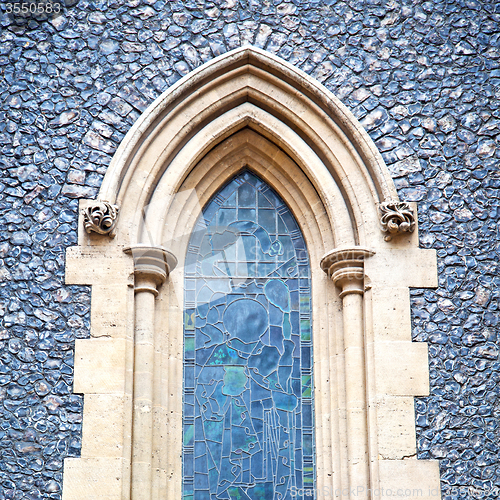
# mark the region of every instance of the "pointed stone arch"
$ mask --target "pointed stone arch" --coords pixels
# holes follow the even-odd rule
[[[180,80],[151,104],[123,140],[111,162],[96,201],[83,199],[78,246],[67,250],[66,282],[92,285],[91,339],[76,341],[74,392],[85,393],[82,457],[65,461],[64,500],[85,498],[142,499],[181,499],[182,297],[182,266],[191,232],[203,206],[230,179],[244,168],[252,170],[280,195],[292,211],[304,235],[310,255],[312,274],[316,427],[317,487],[331,493],[352,488],[422,490],[421,498],[435,498],[440,479],[436,461],[416,461],[413,397],[428,394],[427,345],[411,343],[409,287],[437,286],[435,252],[418,248],[418,231],[404,232],[389,241],[380,227],[380,206],[385,207],[392,230],[413,229],[412,206],[400,209],[397,193],[380,153],[353,115],[318,82],[280,58],[250,46],[217,57]]]

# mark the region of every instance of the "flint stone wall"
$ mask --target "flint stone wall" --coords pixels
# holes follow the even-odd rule
[[[500,485],[498,321],[499,199],[498,142],[500,110],[500,6],[492,2],[464,0],[413,2],[389,0],[309,1],[252,0],[202,1],[80,1],[51,21],[16,22],[4,14],[0,21],[0,169],[0,499],[61,499],[63,458],[80,455],[82,396],[72,394],[74,339],[89,336],[90,288],[64,285],[64,249],[76,243],[77,199],[95,197],[113,153],[135,120],[158,95],[183,76],[212,57],[248,43],[276,54],[318,79],[353,111],[381,150],[403,200],[418,202],[421,246],[438,250],[439,289],[412,291],[413,340],[429,342],[431,395],[416,401],[418,458],[440,458],[443,500],[471,497],[461,486],[484,490],[484,498],[497,498]]]

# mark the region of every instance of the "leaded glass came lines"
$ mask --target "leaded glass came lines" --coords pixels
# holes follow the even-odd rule
[[[183,500],[291,500],[293,488],[310,490],[311,498],[314,490],[314,462],[310,271],[307,250],[300,230],[290,210],[270,187],[250,172],[245,171],[230,182],[207,205],[193,232],[187,253],[185,273],[183,445]]]

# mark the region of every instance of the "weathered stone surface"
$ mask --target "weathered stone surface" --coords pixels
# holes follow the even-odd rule
[[[410,173],[417,172],[422,170],[421,166],[420,161],[417,156],[412,156],[396,162],[390,165],[389,169],[393,178],[403,177]]]

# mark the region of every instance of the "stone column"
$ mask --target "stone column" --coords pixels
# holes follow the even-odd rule
[[[154,359],[155,307],[155,299],[158,294],[158,289],[166,280],[170,272],[178,262],[173,254],[161,247],[154,247],[138,245],[124,250],[134,258],[135,298],[134,362],[133,377],[133,413],[132,436],[131,491],[131,500],[151,500],[152,470],[153,421]]]
[[[347,442],[349,490],[354,493],[356,498],[367,495],[367,491],[370,487],[368,443],[366,373],[363,296],[364,292],[364,259],[374,253],[360,247],[330,251],[321,261],[321,267],[341,290],[340,295],[342,299],[343,313],[343,331],[346,398]]]

